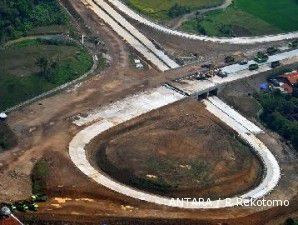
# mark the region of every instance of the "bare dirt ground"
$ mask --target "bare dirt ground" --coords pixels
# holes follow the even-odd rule
[[[253,96],[254,92],[259,91],[259,85],[264,82],[266,82],[267,77],[273,73],[265,73],[260,76],[235,82],[228,85],[219,93],[219,96],[231,105],[241,113],[247,116],[251,120],[253,121],[266,132],[257,136],[273,153],[278,160],[282,171],[282,177],[278,188],[282,190],[279,194],[275,193],[271,196],[276,199],[280,198],[282,195],[288,198],[292,196],[297,200],[298,172],[298,156],[296,151],[289,145],[285,141],[282,137],[263,126],[262,122],[257,118],[258,114],[261,107]],[[297,218],[298,207],[296,203],[295,210],[295,218]],[[292,66],[292,69],[297,68],[297,64]],[[278,69],[274,73],[279,73]],[[268,224],[276,224],[272,222]],[[282,218],[286,219],[285,217]]]
[[[216,199],[238,195],[258,184],[262,171],[261,165],[257,158],[246,145],[242,144],[234,133],[206,110],[203,104],[193,99],[189,99],[145,115],[100,136],[91,144],[93,152],[90,160],[96,159],[99,168],[116,179],[127,184],[147,191],[172,197],[200,197]]]
[[[31,194],[31,187],[30,174],[35,163],[42,157],[49,162],[52,174],[49,178],[48,187],[49,201],[41,205],[41,209],[36,213],[18,215],[29,223],[41,225],[50,224],[102,224],[106,222],[110,224],[183,224],[187,225],[196,224],[210,224],[227,223],[232,225],[241,224],[250,224],[262,225],[266,222],[283,217],[297,210],[298,200],[292,198],[295,191],[287,192],[288,189],[295,190],[295,186],[285,177],[282,181],[284,186],[273,192],[278,196],[291,199],[290,207],[279,207],[271,209],[255,208],[235,208],[219,210],[181,210],[153,205],[127,198],[111,191],[93,182],[86,177],[72,164],[68,154],[68,143],[79,130],[71,122],[73,117],[80,113],[85,113],[104,104],[120,99],[129,94],[152,87],[156,86],[165,81],[175,78],[195,69],[197,67],[186,67],[178,70],[161,73],[152,68],[145,71],[133,71],[128,69],[129,59],[128,54],[130,50],[120,38],[92,14],[84,8],[80,1],[76,0],[71,3],[93,33],[99,35],[106,44],[110,58],[110,67],[73,88],[10,113],[8,122],[18,137],[19,145],[11,151],[2,153],[0,157],[0,201],[10,201],[28,198]],[[294,172],[290,169],[283,172],[286,174]]]

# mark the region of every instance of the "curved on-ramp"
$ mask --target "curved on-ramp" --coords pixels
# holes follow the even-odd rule
[[[133,19],[145,25],[153,28],[159,31],[166,33],[170,35],[178,36],[183,38],[195,40],[208,41],[221,43],[240,44],[251,44],[267,42],[271,42],[284,40],[298,38],[298,32],[293,32],[274,35],[261,36],[249,37],[234,37],[230,38],[210,37],[201,35],[191,34],[184,32],[168,28],[153,22],[141,16],[133,10],[120,1],[118,0],[107,0],[109,3],[128,16]]]
[[[178,93],[165,87],[160,87],[147,92],[143,92],[136,95],[125,98],[119,102],[113,103],[86,117],[78,119],[75,123],[79,126],[87,125],[94,121],[99,121],[87,127],[78,133],[72,140],[69,145],[69,153],[72,161],[83,173],[96,182],[112,190],[132,198],[157,204],[166,206],[190,209],[200,209],[223,208],[237,206],[250,199],[257,199],[262,197],[272,191],[277,184],[280,178],[280,168],[274,156],[269,150],[254,134],[262,132],[259,128],[217,98],[209,98],[203,101],[209,111],[237,132],[241,138],[249,144],[262,161],[265,169],[263,179],[259,185],[241,196],[237,196],[227,199],[221,199],[212,201],[198,202],[188,202],[181,204],[177,204],[173,198],[164,197],[138,190],[118,182],[93,167],[88,160],[85,151],[85,146],[97,136],[113,127],[150,111],[183,99],[186,97]]]

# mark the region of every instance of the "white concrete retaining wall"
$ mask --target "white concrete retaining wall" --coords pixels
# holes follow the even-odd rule
[[[124,122],[143,114],[166,105],[170,104],[179,100],[186,97],[165,87],[160,87],[146,91],[129,96],[119,101],[113,103],[109,105],[103,107],[90,113],[87,117],[80,117],[73,122],[78,126],[82,126],[87,125],[99,120],[106,119],[113,123],[116,125]]]
[[[102,0],[86,0],[86,3],[88,3],[88,7],[93,11],[106,23],[120,36],[129,44],[134,48],[161,71],[166,71],[166,70],[178,68],[179,66],[175,61],[171,59],[162,51],[157,49],[151,41],[141,33],[134,27],[123,17],[110,6]]]
[[[258,186],[246,193],[241,196],[242,198],[247,199],[251,198],[256,199],[260,198],[267,194],[271,192],[278,183],[281,175],[280,168],[277,161],[274,156],[269,150],[250,130],[251,128],[257,134],[263,131],[249,121],[245,121],[239,113],[231,109],[227,110],[226,104],[217,98],[209,98],[203,101],[207,107],[208,110],[237,132],[241,138],[249,144],[262,161],[264,165],[265,170],[265,174],[262,181]]]
[[[239,123],[249,131],[254,134],[258,134],[263,132],[262,129],[261,129],[243,116],[236,111],[221,100],[217,97],[215,96],[213,96],[208,98],[208,100],[216,107],[220,109],[231,118]]]

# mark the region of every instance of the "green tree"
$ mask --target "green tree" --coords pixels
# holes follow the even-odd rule
[[[295,223],[294,219],[290,218],[289,218],[285,221],[285,225],[295,225]]]
[[[295,148],[298,149],[298,120],[297,122],[298,114],[298,98],[294,96],[289,95],[285,95],[279,92],[280,91],[276,91],[272,93],[259,93],[256,97],[261,104],[263,108],[263,112],[259,118],[271,129],[277,132],[285,138],[285,139],[290,140]]]
[[[10,39],[18,37],[24,35],[33,28],[37,26],[44,26],[58,24],[67,24],[67,19],[66,15],[61,9],[61,8],[56,0],[0,0],[0,42],[5,42]]]
[[[47,58],[43,56],[41,57],[40,57],[36,60],[36,64],[40,69],[40,73],[42,76],[46,76],[46,74],[48,70],[49,65],[49,61],[48,58]]]
[[[39,57],[36,61],[36,65],[40,68],[40,72],[39,74],[48,81],[51,82],[55,71],[58,66],[58,64],[57,60],[53,59],[48,59],[47,57],[43,56],[41,57]]]
[[[168,12],[169,17],[174,18],[185,14],[190,12],[190,8],[185,6],[182,6],[176,3],[176,4],[171,7]]]

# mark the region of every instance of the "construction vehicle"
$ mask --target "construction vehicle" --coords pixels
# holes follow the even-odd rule
[[[298,46],[298,39],[295,40],[289,43],[289,47],[292,48],[297,48]]]
[[[224,78],[228,76],[228,73],[226,72],[221,71],[223,70],[219,70],[217,73],[218,76],[222,78]]]
[[[268,47],[266,51],[268,55],[273,55],[279,52],[279,49],[275,47],[269,47],[269,49]]]
[[[21,201],[19,202],[17,202],[16,205],[16,209],[21,212],[25,212],[29,210],[29,208],[27,204],[25,202]]]
[[[32,195],[31,198],[32,201],[35,202],[44,202],[48,200],[48,196],[44,194],[35,194],[37,195]]]
[[[249,67],[250,72],[251,71],[256,70],[260,67],[259,66],[258,64],[250,64]]]
[[[266,56],[266,54],[262,52],[258,52],[254,59],[257,63],[262,63],[267,62],[269,58],[267,54]]]
[[[280,66],[280,61],[275,61],[271,63],[271,68],[275,68]]]
[[[244,65],[248,64],[248,61],[246,60],[242,60],[237,63],[240,65]]]
[[[24,201],[24,204],[26,204],[28,208],[28,210],[33,211],[37,211],[38,207],[38,205],[36,203],[28,201]]]
[[[205,73],[198,72],[195,74],[195,78],[198,80],[203,80],[207,79],[207,78]]]

